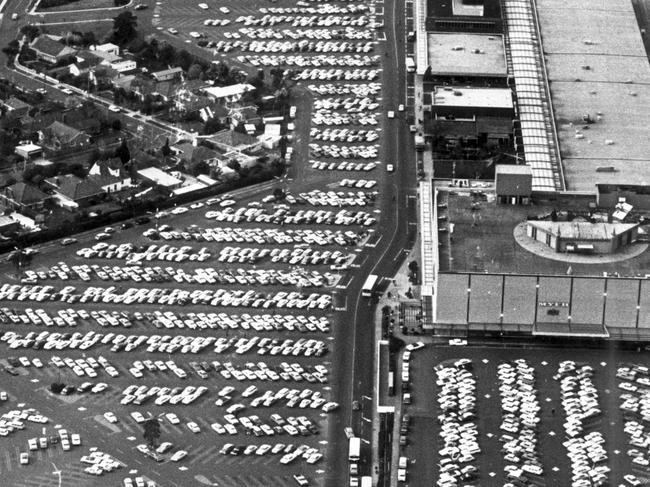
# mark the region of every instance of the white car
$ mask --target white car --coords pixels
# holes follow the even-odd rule
[[[170,423],[173,424],[179,424],[180,422],[180,421],[177,415],[173,413],[167,413],[165,416]]]
[[[198,4],[198,7],[204,10],[207,10],[209,8],[207,4],[205,3],[202,3]]]
[[[131,417],[138,423],[141,423],[145,421],[145,419],[143,415],[139,411],[135,411],[131,413],[130,412]]]
[[[219,9],[222,13],[226,14],[230,13],[230,9],[229,9],[226,7],[220,7]]]
[[[405,108],[404,104],[399,104],[398,108],[398,112],[399,111],[401,112],[405,110]]]
[[[184,450],[179,450],[173,454],[170,458],[170,461],[177,462],[181,460],[187,456],[188,452]]]
[[[107,412],[102,416],[110,423],[116,423],[118,422],[118,418],[116,416],[113,412]]]
[[[164,443],[160,444],[156,450],[157,453],[159,454],[163,454],[173,447],[173,444],[170,442],[162,442]]]
[[[27,465],[29,462],[29,454],[26,452],[21,452],[19,458],[21,466],[22,465]]]
[[[71,442],[73,446],[80,446],[81,444],[81,439],[79,434],[72,434],[71,437]]]
[[[227,200],[221,201],[219,205],[222,207],[228,207],[232,206],[236,204],[236,201],[231,199],[229,199]]]
[[[186,426],[187,426],[190,431],[196,434],[201,432],[201,430],[197,423],[195,422],[188,422]]]
[[[394,165],[392,164],[387,164],[386,168],[387,172],[393,172],[394,170]]]
[[[387,116],[389,119],[393,119],[395,116],[395,112],[393,111],[388,111]]]

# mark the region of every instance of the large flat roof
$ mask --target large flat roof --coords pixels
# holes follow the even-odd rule
[[[494,202],[480,202],[478,211],[472,208],[473,199],[467,194],[455,194],[439,191],[439,202],[447,202],[448,225],[453,224],[453,239],[441,238],[439,268],[441,272],[473,272],[508,273],[524,275],[566,275],[569,265],[574,276],[602,276],[604,272],[612,273],[617,272],[622,276],[633,276],[646,273],[650,266],[650,249],[635,257],[616,262],[584,264],[580,263],[570,263],[544,258],[525,249],[516,242],[514,235],[515,227],[526,220],[531,215],[549,214],[553,209],[557,210],[558,206],[538,205],[534,207],[505,205],[499,205]]]
[[[512,91],[508,88],[482,88],[440,87],[434,88],[433,99],[433,106],[438,107],[442,106],[447,107],[464,107],[487,108],[513,108]]]
[[[570,4],[562,0],[537,0],[537,10],[543,42],[547,71],[567,189],[594,192],[596,183],[637,183],[641,180],[650,183],[650,142],[646,127],[650,126],[650,112],[647,108],[650,98],[650,68],[632,5],[629,0],[573,0]],[[585,131],[582,119],[587,114],[595,121]],[[598,167],[614,167],[615,172],[596,172]]]
[[[432,75],[465,76],[507,76],[507,71],[503,36],[495,34],[443,33],[428,33],[428,62],[432,69]]]

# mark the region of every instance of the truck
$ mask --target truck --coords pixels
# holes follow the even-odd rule
[[[361,477],[360,487],[372,487],[372,477],[370,476],[365,476]]]
[[[350,462],[358,462],[360,458],[360,453],[361,441],[359,437],[354,437],[349,439],[349,453],[348,457]]]
[[[411,56],[407,56],[406,59],[406,69],[408,73],[414,73],[416,69],[416,65],[413,57]]]

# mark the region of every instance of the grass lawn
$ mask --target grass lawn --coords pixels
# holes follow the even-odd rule
[[[73,31],[86,32],[91,31],[95,33],[96,39],[100,40],[104,39],[111,34],[113,26],[113,19],[103,21],[99,20],[89,22],[51,25],[50,26],[46,25],[39,26],[41,32],[48,34],[59,35],[65,35],[66,32]]]
[[[39,5],[37,12],[55,12],[75,10],[98,9],[103,9],[113,7],[115,6],[114,0],[80,0],[76,1],[72,1],[66,4],[49,8],[43,8]]]

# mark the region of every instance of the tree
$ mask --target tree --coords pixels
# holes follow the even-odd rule
[[[79,177],[81,179],[83,179],[87,176],[87,172],[82,163],[76,163],[71,165],[70,164],[69,171],[72,175]]]
[[[419,267],[417,261],[412,261],[408,264],[408,268],[411,272],[416,273],[417,273]]]
[[[275,188],[273,192],[273,195],[276,201],[280,201],[284,199],[286,195],[285,194],[284,190],[280,188]]]
[[[167,157],[171,155],[171,150],[169,146],[169,139],[167,136],[165,143],[162,147],[161,149],[161,153],[163,157]]]
[[[90,46],[98,43],[97,42],[97,41],[94,31],[87,31],[82,33],[81,40],[82,45],[86,46]]]
[[[198,79],[203,70],[202,71],[202,67],[200,64],[194,63],[189,68],[187,72],[187,75],[188,79],[193,80]]]
[[[7,57],[11,59],[12,62],[14,58],[19,52],[19,43],[18,41],[14,39],[14,40],[10,41],[7,46],[2,49],[2,52],[7,55]]]
[[[158,50],[158,59],[162,64],[167,65],[172,64],[175,60],[177,55],[176,50],[173,46],[167,43],[163,43],[163,44]]]
[[[137,36],[137,17],[133,15],[130,11],[126,11],[114,18],[113,31],[112,40],[121,47],[126,44]]]
[[[126,139],[124,138],[123,137],[121,145],[116,149],[115,153],[115,157],[119,157],[123,165],[129,162],[130,158],[131,160],[130,152],[127,146]]]
[[[143,436],[145,440],[152,450],[156,445],[157,440],[159,439],[161,435],[160,424],[157,418],[153,418],[146,420],[143,424],[144,431],[143,432]]]
[[[21,33],[26,36],[29,42],[33,41],[36,37],[38,37],[40,33],[40,29],[33,25],[28,25],[30,24],[23,26],[21,29]]]
[[[55,394],[60,394],[65,387],[65,384],[59,382],[55,382],[50,385],[50,391]]]
[[[194,56],[186,50],[183,49],[178,52],[176,60],[177,65],[181,67],[183,71],[187,71],[194,62]]]
[[[227,162],[227,166],[231,169],[238,173],[241,172],[242,168],[240,163],[236,159],[232,159]]]
[[[209,135],[219,131],[225,128],[218,118],[209,118],[205,123],[203,129],[203,135]]]
[[[116,131],[120,131],[122,127],[122,124],[120,119],[114,119],[111,124],[112,129]]]

